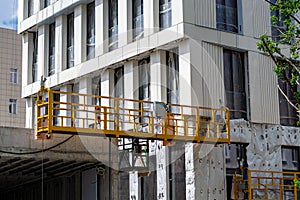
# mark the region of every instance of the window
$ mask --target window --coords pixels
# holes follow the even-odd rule
[[[216,3],[216,11],[217,29],[236,33],[242,33],[242,28],[241,21],[242,23],[241,17],[242,15],[241,10],[241,0],[217,0]]]
[[[147,59],[140,60],[138,64],[139,82],[139,100],[148,101],[150,100],[150,60],[149,58],[145,58]],[[143,115],[146,115],[150,113],[144,112],[150,110],[150,104],[144,103],[141,106],[140,104],[140,109],[143,109],[144,111]],[[148,122],[148,118],[142,118],[138,120],[140,120],[142,126],[142,123],[146,123]]]
[[[87,60],[88,60],[95,57],[95,3],[93,2],[87,5]]]
[[[12,114],[17,114],[17,99],[9,99],[9,113]]]
[[[280,36],[282,32],[285,32],[287,28],[284,24],[284,15],[281,14],[279,10],[274,10],[276,11],[271,11],[271,16],[275,16],[279,18],[278,19],[277,23],[273,24],[275,23],[272,21],[271,22],[271,31],[274,42],[275,40],[276,42],[280,40]],[[278,1],[276,0],[271,0],[271,3],[275,4]]]
[[[48,7],[51,3],[49,2],[52,0],[44,0],[44,8]]]
[[[38,32],[35,32],[33,35],[33,51],[32,68],[32,82],[36,82],[37,80],[38,63]]]
[[[296,109],[293,108],[284,96],[280,91],[278,91],[279,95],[279,103],[280,119],[280,123],[281,125],[290,126],[295,126],[299,118],[298,118]],[[297,91],[297,86],[295,85],[293,86],[288,83],[288,81],[284,81],[278,80],[278,82],[279,86],[284,93],[293,104],[296,104],[297,102],[294,97],[293,92],[293,91]],[[287,70],[286,69],[285,76],[288,77],[286,78],[290,80],[291,76],[291,73]]]
[[[14,68],[10,68],[10,82],[13,83],[17,84],[18,82],[18,70]]]
[[[124,96],[124,78],[123,80],[124,72],[124,67],[118,67],[120,68],[116,68],[115,71],[114,75],[115,85],[114,89],[115,91],[115,97],[119,98],[123,98]]]
[[[139,96],[139,100],[143,100],[148,101],[150,98],[150,59],[149,58],[139,61]]]
[[[92,80],[92,95],[99,96],[101,95],[101,81],[100,76],[98,77],[94,77]],[[97,98],[93,98],[92,100],[92,104],[95,105],[101,105],[101,99]]]
[[[283,147],[281,148],[282,160],[282,167],[283,171],[293,171],[297,172],[299,169],[299,149],[297,148]]]
[[[110,51],[116,49],[118,46],[118,0],[109,0],[109,49]]]
[[[235,119],[240,118],[247,119],[247,112],[246,89],[246,81],[244,61],[244,54],[239,52],[228,50],[224,50],[223,54],[224,56],[224,73],[225,89],[226,101],[226,105],[230,110],[230,115],[231,119]]]
[[[133,38],[137,39],[143,36],[144,28],[144,24],[143,7],[143,0],[133,0],[133,34]]]
[[[49,61],[48,72],[49,76],[55,73],[55,23],[53,23],[49,25]]]
[[[177,104],[179,103],[179,65],[177,49],[169,51],[166,54],[166,60],[168,69],[167,70],[167,101],[168,103]]]
[[[74,65],[74,13],[72,13],[67,16],[67,69],[73,67]]]
[[[164,29],[172,26],[172,1],[170,0],[160,0],[159,3],[159,23],[160,29]]]
[[[28,0],[28,17],[32,16],[34,13],[34,0]]]

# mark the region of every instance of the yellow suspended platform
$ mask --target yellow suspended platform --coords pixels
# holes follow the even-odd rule
[[[56,91],[42,87],[37,95],[37,122],[36,127],[38,139],[51,139],[55,133],[100,135],[117,138],[122,137],[156,140],[161,140],[166,142],[174,140],[178,140],[199,143],[205,142],[212,143],[230,143],[230,118],[229,109],[224,107],[218,109],[174,104],[168,105],[166,110],[161,109],[162,103],[129,99],[90,95]]]
[[[300,180],[300,172],[280,172],[274,171],[252,170],[244,170],[244,173],[240,174],[235,174],[233,184],[234,194],[235,200],[244,199],[252,200],[265,199],[283,200],[287,199],[292,200],[298,200],[300,197],[300,189],[295,185],[294,180]]]

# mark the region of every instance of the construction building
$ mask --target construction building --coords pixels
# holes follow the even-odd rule
[[[24,127],[25,123],[25,100],[21,98],[22,82],[22,37],[14,30],[0,28],[0,62],[1,66],[0,77],[1,85],[0,89],[2,96],[0,100],[0,126],[15,127]]]
[[[76,139],[96,161],[89,160],[89,169],[69,164],[68,171],[73,173],[58,178],[66,169],[60,167],[60,171],[49,172],[60,184],[49,178],[47,186],[35,185],[43,181],[24,185],[5,193],[7,199],[17,199],[13,194],[18,194],[27,199],[52,199],[128,199],[132,200],[147,199],[298,199],[298,190],[292,181],[299,178],[299,128],[294,127],[298,116],[277,89],[278,80],[272,70],[272,60],[257,50],[256,43],[260,35],[265,33],[276,36],[279,26],[271,25],[269,4],[262,0],[155,0],[151,1],[135,0],[47,0],[43,1],[19,0],[19,17],[18,32],[22,35],[23,47],[23,58],[22,97],[26,99],[26,128],[37,130],[31,135],[32,141],[50,146],[70,135],[76,134]],[[31,172],[36,176],[43,174],[43,166],[39,165],[42,170],[37,173]],[[286,91],[290,91],[284,83],[278,83]],[[77,152],[66,149],[65,155]],[[77,155],[71,158],[79,160],[84,157]]]

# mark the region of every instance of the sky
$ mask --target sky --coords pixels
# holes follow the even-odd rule
[[[17,10],[18,0],[0,0],[0,27],[12,29],[17,29]]]

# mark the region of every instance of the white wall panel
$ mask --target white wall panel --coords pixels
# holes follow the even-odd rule
[[[250,51],[248,55],[249,65],[249,74],[250,96],[251,121],[256,122],[267,123],[278,124],[280,120],[279,117],[279,111],[278,90],[276,86],[277,82],[276,76],[272,69],[273,65],[273,61],[268,57],[261,54],[255,53]]]

